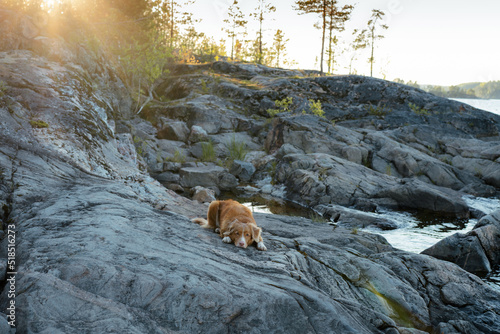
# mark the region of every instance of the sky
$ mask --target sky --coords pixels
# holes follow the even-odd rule
[[[379,9],[386,13],[384,22],[390,28],[381,32],[386,37],[376,42],[374,72],[374,76],[391,80],[398,78],[408,81],[416,81],[420,84],[453,85],[469,82],[482,82],[500,80],[500,0],[371,0],[345,1],[339,0],[339,5],[354,4],[355,8],[350,21],[346,26],[346,31],[339,36],[341,45],[340,49],[344,49],[351,42],[353,29],[364,29],[373,9]],[[266,30],[264,40],[270,46],[275,29],[281,29],[289,40],[287,50],[289,57],[297,62],[295,68],[306,69],[319,69],[318,60],[321,49],[321,31],[313,27],[321,19],[315,14],[300,15],[293,8],[294,0],[269,0],[278,10],[268,16],[272,19],[264,23]],[[189,9],[196,18],[203,20],[196,25],[197,30],[218,39],[225,37],[221,29],[232,0],[197,0]],[[247,29],[250,36],[254,36],[259,24],[247,16],[257,5],[257,1],[240,0],[239,4],[248,21]],[[357,54],[357,59],[353,64],[358,74],[369,75],[370,71],[368,60],[369,54],[365,51]],[[333,74],[349,74],[348,64],[352,51],[346,51],[339,56],[339,64]]]

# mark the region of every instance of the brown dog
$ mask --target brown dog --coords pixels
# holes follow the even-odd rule
[[[261,228],[258,227],[249,208],[233,200],[219,201],[217,200],[210,203],[207,215],[208,221],[203,218],[196,218],[191,220],[206,228],[213,228],[216,232],[220,233],[223,242],[228,243],[233,243],[238,247],[245,248],[250,245],[255,241],[259,250],[264,251],[267,249],[263,242],[261,235]]]

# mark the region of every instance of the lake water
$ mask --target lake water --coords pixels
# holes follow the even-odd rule
[[[500,100],[496,99],[452,99],[454,100],[468,104],[479,109],[485,110],[496,114],[500,115]]]

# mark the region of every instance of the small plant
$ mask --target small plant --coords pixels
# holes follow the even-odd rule
[[[29,122],[33,128],[47,128],[50,126],[45,121],[37,120],[30,120]]]
[[[207,141],[209,142],[203,142],[201,143],[202,151],[202,161],[209,162],[214,162],[216,161],[216,157],[214,145],[213,145],[212,141]]]
[[[325,117],[324,114],[320,100],[315,101],[311,99],[309,99],[309,107],[311,111],[312,114],[323,118]]]
[[[270,162],[270,165],[268,169],[269,176],[271,177],[271,184],[274,185],[276,184],[276,177],[278,161],[276,160],[274,160]]]
[[[186,162],[186,158],[185,154],[184,154],[177,149],[176,149],[174,153],[174,155],[171,159],[172,162],[180,163],[184,163]]]
[[[203,94],[207,94],[209,93],[209,89],[207,85],[207,82],[203,79],[201,79],[201,89]]]
[[[324,223],[328,221],[322,216],[322,215],[314,211],[309,214],[309,219],[314,222],[317,223]]]
[[[226,144],[226,146],[228,150],[228,160],[230,161],[239,160],[244,161],[248,151],[246,143],[245,143],[241,141],[237,141],[235,136],[234,135],[230,142]]]
[[[359,231],[359,228],[355,227],[351,230],[351,234],[357,235]]]
[[[290,106],[291,106],[293,102],[293,98],[291,97],[287,97],[281,100],[275,100],[275,107],[278,109],[268,109],[267,112],[269,116],[273,117],[282,112],[289,112],[290,110]]]
[[[376,107],[371,104],[368,105],[365,105],[365,108],[368,112],[371,115],[379,117],[382,117],[386,115],[391,112],[392,112],[392,109],[388,109],[385,104],[381,106],[379,103]]]
[[[408,103],[409,108],[416,114],[418,115],[422,115],[426,116],[430,115],[430,111],[422,107],[418,107],[417,105],[412,103]]]

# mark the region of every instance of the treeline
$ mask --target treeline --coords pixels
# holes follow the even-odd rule
[[[500,99],[500,81],[466,83],[462,84],[449,86],[427,85],[420,86],[416,81],[409,81],[405,83],[404,81],[398,78],[393,81],[395,82],[405,84],[416,88],[420,88],[435,95],[448,98],[471,98],[494,99]]]
[[[23,12],[35,17],[40,25],[46,24],[46,31],[61,35],[68,41],[86,45],[86,49],[95,52],[103,52],[116,66],[124,80],[137,97],[137,111],[154,97],[153,92],[160,76],[166,72],[170,62],[206,62],[218,60],[244,61],[276,67],[293,65],[294,61],[288,57],[287,50],[289,39],[282,29],[275,30],[267,41],[264,31],[269,30],[269,22],[278,16],[276,7],[271,0],[256,0],[254,9],[247,15],[242,12],[238,0],[232,0],[227,9],[221,29],[227,38],[217,40],[196,29],[199,21],[189,10],[195,4],[195,0],[56,0],[52,1],[34,0],[2,0],[1,7]],[[350,20],[354,9],[353,5],[340,6],[336,0],[296,0],[289,5],[300,14],[315,14],[320,22],[314,26],[321,32],[320,75],[324,73],[323,66],[326,62],[327,73],[334,73],[339,54],[347,51],[351,52],[349,72],[361,49],[368,49],[372,75],[374,61],[375,43],[384,37],[380,32],[388,27],[382,22],[385,13],[379,10],[373,10],[365,28],[354,30],[351,35],[353,41],[342,50],[339,42],[346,23]],[[254,31],[248,32],[251,25]]]

